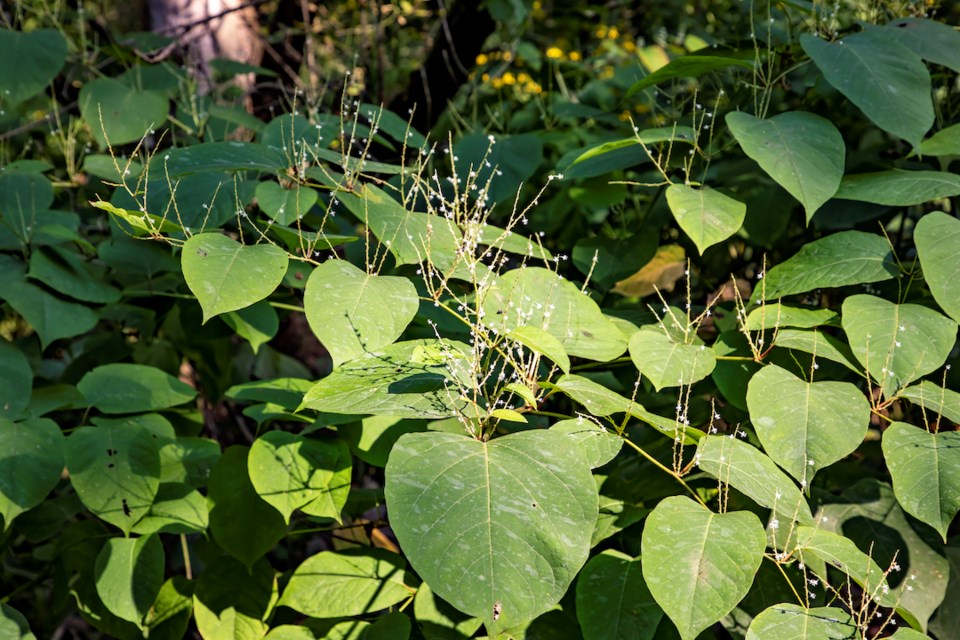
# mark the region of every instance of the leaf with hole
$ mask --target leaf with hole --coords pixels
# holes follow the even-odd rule
[[[764,527],[755,514],[743,511],[717,514],[685,497],[672,496],[662,500],[648,517],[642,534],[641,549],[644,579],[655,600],[675,624],[682,640],[692,640],[702,631],[728,614],[747,593],[759,568],[767,542]]]
[[[150,509],[160,485],[160,464],[159,449],[154,434],[139,424],[124,424],[117,421],[94,427],[81,427],[75,430],[66,441],[65,460],[71,483],[81,501],[93,514],[118,527],[126,534]]]
[[[202,233],[190,237],[182,247],[182,271],[187,284],[201,305],[204,323],[214,316],[227,312],[242,309],[266,298],[277,288],[286,272],[288,264],[287,253],[274,245],[266,244],[247,246],[219,233]]]
[[[463,435],[431,432],[408,434],[397,440],[386,468],[386,501],[391,507],[391,525],[410,563],[439,596],[463,612],[483,619],[491,635],[528,621],[556,605],[589,555],[591,533],[598,514],[597,490],[586,461],[565,434],[540,429],[509,434],[486,443]]]
[[[702,255],[707,248],[732,236],[742,226],[746,213],[746,205],[718,191],[705,187],[698,189],[683,184],[673,184],[667,188],[666,195],[669,208],[679,225],[695,244]]]
[[[419,307],[418,293],[411,280],[400,276],[382,276],[369,274],[344,260],[334,259],[325,262],[313,270],[307,282],[304,297],[304,306],[310,327],[330,353],[335,366],[384,348],[396,341],[416,314]]]
[[[897,304],[871,295],[854,295],[844,300],[842,307],[842,324],[854,355],[874,380],[878,381],[885,397],[890,398],[899,389],[942,366],[956,343],[958,324],[932,309],[915,304]]]
[[[753,376],[748,386],[747,400],[751,421],[767,454],[805,487],[809,486],[818,471],[841,459],[856,449],[865,437],[870,419],[870,406],[862,392],[854,385],[846,382],[824,381],[810,383],[775,365],[769,365]]]

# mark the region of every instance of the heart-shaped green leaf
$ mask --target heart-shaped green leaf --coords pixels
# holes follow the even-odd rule
[[[946,542],[947,530],[960,508],[960,433],[952,431],[934,434],[905,423],[895,422],[884,432],[882,444],[885,459],[890,472],[897,499],[905,511],[937,530]]]
[[[644,579],[655,600],[675,624],[683,640],[692,640],[702,631],[728,614],[747,593],[759,568],[767,542],[763,525],[754,513],[746,512],[717,514],[685,497],[672,496],[662,500],[647,518],[642,536],[641,547]]]
[[[691,385],[711,374],[716,364],[715,352],[701,344],[686,344],[679,342],[658,327],[651,326],[634,333],[629,342],[629,351],[633,362],[640,372],[651,381],[658,392],[661,388]]]
[[[801,45],[823,74],[825,79],[860,109],[879,127],[917,146],[934,121],[930,74],[920,58],[909,49],[879,30],[871,30],[850,35],[831,43],[809,34],[800,37]]]
[[[836,127],[825,118],[807,112],[785,112],[768,119],[760,119],[743,112],[729,112],[725,119],[728,126],[747,156],[755,160],[766,173],[804,205],[808,224],[818,208],[835,194],[843,176],[845,156],[844,141]]]
[[[94,138],[102,148],[109,144],[115,146],[137,141],[149,134],[152,129],[161,127],[166,122],[169,108],[169,101],[162,93],[137,89],[121,81],[111,78],[100,78],[84,84],[80,91],[79,98],[80,112]]]
[[[93,514],[118,527],[126,534],[150,509],[160,485],[160,465],[159,448],[153,433],[138,423],[128,424],[119,421],[111,421],[96,427],[82,427],[74,431],[67,441],[65,459],[71,482],[82,502]]]
[[[776,365],[769,365],[753,376],[748,386],[747,400],[751,421],[767,454],[805,487],[809,487],[817,471],[841,459],[856,449],[865,437],[870,417],[870,407],[863,393],[850,383],[829,381],[808,383]]]
[[[696,245],[701,255],[707,248],[732,236],[742,226],[746,213],[746,205],[720,192],[708,188],[696,189],[687,185],[673,184],[666,191],[668,205],[678,223]]]
[[[960,220],[943,212],[931,212],[920,219],[914,231],[914,239],[923,271],[924,278],[934,298],[942,309],[955,320],[960,321],[960,262],[956,259],[960,249]]]
[[[288,254],[280,248],[269,244],[250,246],[243,245],[224,235],[217,233],[204,233],[191,236],[182,249],[182,269],[187,285],[196,297],[203,311],[203,323],[219,314],[244,308],[264,299],[272,293],[281,282],[288,266]]]
[[[277,587],[276,574],[266,559],[262,559],[249,567],[232,557],[224,555],[214,559],[205,566],[197,581],[193,599],[193,610],[197,626],[202,638],[214,640],[259,640],[265,636],[269,627],[266,621],[277,602]]]
[[[595,468],[602,466],[614,459],[621,449],[623,444],[623,439],[611,431],[607,430],[598,423],[581,416],[574,419],[563,420],[554,424],[550,429],[556,432],[566,434],[577,444],[573,445],[582,451],[589,466]]]
[[[192,486],[185,483],[172,482],[161,484],[149,512],[131,529],[135,533],[144,536],[156,533],[190,534],[195,533],[205,534],[209,523],[209,517],[206,499]]]
[[[48,419],[37,419],[14,423],[0,418],[0,514],[3,520],[3,528],[7,531],[15,517],[41,503],[59,481],[64,466],[64,439],[57,424]]]
[[[599,511],[596,485],[581,453],[571,445],[568,435],[551,431],[535,430],[519,432],[485,442],[461,435],[430,432],[403,435],[394,446],[386,470],[386,499],[391,511],[391,524],[410,563],[439,596],[464,612],[483,619],[491,636],[534,618],[558,603],[589,554],[591,533]]]
[[[900,388],[932,372],[944,364],[955,344],[958,326],[956,322],[929,308],[914,304],[896,304],[875,296],[857,295],[846,298],[842,306],[842,324],[854,354],[869,375],[879,382],[885,397],[890,398]]]
[[[405,277],[370,275],[344,260],[329,260],[314,270],[308,279],[304,295],[304,306],[310,327],[330,353],[335,365],[357,358],[392,344],[403,332],[419,308],[418,294],[412,282]]]
[[[0,105],[16,105],[44,90],[57,75],[65,63],[67,56],[67,43],[64,37],[59,31],[52,29],[39,29],[28,32],[22,32],[0,29],[0,51],[4,52],[0,59],[0,75],[3,79],[3,87],[0,91]]]
[[[106,543],[96,558],[95,571],[96,590],[101,600],[109,611],[120,618],[140,625],[157,597],[163,582],[164,564],[164,550],[159,536],[145,536],[138,538],[111,538]]]
[[[276,508],[288,524],[293,510],[301,509],[312,515],[332,518],[340,522],[340,513],[349,493],[351,473],[351,456],[346,444],[338,440],[318,440],[282,431],[269,431],[258,438],[251,447],[247,464],[251,482],[262,499]]]

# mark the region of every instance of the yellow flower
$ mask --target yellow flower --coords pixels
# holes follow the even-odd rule
[[[489,83],[490,81],[490,76],[488,73],[484,73],[481,77],[481,81],[484,83]]]
[[[503,81],[501,78],[497,77],[492,79],[491,84],[491,85],[494,89],[499,90],[503,85]]]
[[[618,115],[618,119],[622,121],[629,121],[631,115],[629,111],[625,110]]]
[[[606,37],[607,33],[607,32],[606,28],[601,26],[595,32],[596,37],[601,39]]]
[[[504,85],[513,85],[516,83],[516,79],[514,75],[510,72],[505,72],[502,77],[502,81]]]
[[[542,93],[542,86],[535,82],[528,82],[525,86],[525,90],[529,93],[538,94]]]
[[[513,59],[513,56],[512,52],[508,51],[504,51],[502,54],[502,59],[509,62]]]
[[[622,45],[623,49],[628,52],[635,52],[637,49],[635,42],[632,40],[623,40]]]
[[[563,50],[556,46],[552,46],[547,49],[545,53],[548,58],[553,59],[559,59],[563,58],[564,54]]]
[[[617,39],[619,36],[619,32],[617,28],[615,27],[611,27],[607,32],[607,37],[612,40]]]
[[[484,65],[488,63],[489,59],[487,55],[483,54],[479,54],[478,56],[477,54],[475,61],[476,65]]]
[[[529,82],[531,79],[529,75],[526,73],[522,72],[517,75],[517,82],[521,84]]]
[[[576,62],[576,61],[580,61],[582,57],[580,53],[576,51],[571,51],[568,55],[569,60]]]

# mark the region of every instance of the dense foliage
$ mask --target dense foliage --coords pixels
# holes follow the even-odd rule
[[[955,367],[960,316],[960,176],[950,170],[960,153],[960,32],[912,5],[831,6],[792,0],[778,4],[703,3],[681,19],[650,8],[650,32],[629,11],[599,10],[587,29],[566,3],[487,2],[500,24],[453,103],[430,133],[412,128],[410,116],[364,101],[365,88],[349,78],[331,105],[328,92],[292,90],[286,110],[264,121],[247,113],[228,85],[204,97],[183,68],[135,52],[164,45],[145,33],[108,41],[92,34],[83,11],[19,11],[0,33],[0,518],[0,632],[4,637],[225,638],[585,638],[954,638],[960,625],[960,384]],[[223,61],[222,75],[270,72]],[[408,60],[383,77],[401,82]]]

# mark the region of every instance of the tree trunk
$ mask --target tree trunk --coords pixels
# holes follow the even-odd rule
[[[152,27],[155,32],[177,38],[185,51],[185,61],[197,79],[201,95],[212,89],[212,69],[209,63],[215,58],[227,58],[251,65],[259,65],[263,57],[263,46],[258,33],[258,14],[255,5],[248,0],[149,0]],[[254,78],[253,73],[237,76],[236,81],[248,95],[253,90]]]

